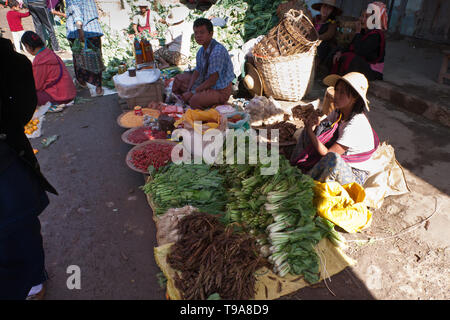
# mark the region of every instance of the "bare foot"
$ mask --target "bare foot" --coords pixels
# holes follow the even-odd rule
[[[99,87],[96,87],[96,93],[99,97],[100,96],[104,94],[104,91],[102,87],[101,86],[97,86]]]

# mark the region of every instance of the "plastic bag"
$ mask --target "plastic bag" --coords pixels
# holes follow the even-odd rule
[[[378,170],[371,172],[367,180],[364,185],[366,196],[364,203],[369,207],[377,209],[381,207],[385,198],[392,195],[401,195],[410,192],[406,180],[404,173],[402,168],[395,158],[394,148],[385,142],[383,142],[378,148],[376,152],[372,155],[371,160],[375,163],[374,167],[379,168]]]
[[[136,72],[136,77],[129,77],[127,72],[122,74],[118,74],[113,77],[114,84],[118,94],[121,98],[125,99],[129,99],[147,95],[149,90],[151,90],[150,84],[152,84],[159,80],[160,76],[160,69],[144,69]]]
[[[248,130],[250,127],[249,123],[250,119],[250,115],[249,114],[245,112],[241,112],[237,111],[232,113],[226,114],[228,122],[228,128],[233,129],[239,129]],[[229,120],[235,116],[238,116],[242,119],[235,122]]]
[[[188,109],[181,120],[185,129],[189,132],[189,136],[183,138],[183,146],[185,150],[196,158],[198,157],[202,158],[204,150],[205,150],[213,143],[215,143],[215,138],[211,140],[204,140],[204,135],[208,133],[211,129],[219,130],[222,134],[222,140],[227,127],[227,119],[225,115],[222,115],[214,109],[204,110],[198,110]],[[201,133],[201,149],[200,145],[196,145],[196,137]],[[202,130],[198,127],[194,125],[194,122],[202,122]],[[217,152],[214,157],[214,162],[218,155]],[[178,122],[176,122],[174,127],[178,127]]]
[[[334,182],[321,183],[316,181],[314,189],[315,196],[314,199],[314,204],[317,209],[318,215],[334,223],[349,233],[356,233],[370,226],[372,219],[372,214],[364,203],[365,197],[365,192],[363,187],[357,183],[353,183],[341,186],[338,182]]]

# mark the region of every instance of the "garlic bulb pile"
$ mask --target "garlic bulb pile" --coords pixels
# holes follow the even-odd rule
[[[256,96],[246,105],[245,110],[250,116],[250,122],[251,126],[258,127],[272,124],[280,122],[284,120],[284,111],[280,108],[278,103],[271,97],[267,98],[263,96]]]

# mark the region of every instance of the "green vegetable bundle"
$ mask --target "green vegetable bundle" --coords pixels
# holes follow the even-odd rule
[[[276,13],[279,4],[286,1],[280,0],[218,0],[208,11],[204,12],[198,10],[191,12],[188,18],[189,22],[201,17],[211,18],[218,17],[227,20],[225,27],[214,27],[214,38],[225,46],[227,50],[240,49],[245,42],[261,35],[266,35],[270,29],[274,27],[279,22]],[[195,41],[191,42],[191,56],[192,62],[195,62],[195,55],[199,48]]]
[[[337,245],[341,241],[340,237],[334,230],[333,224],[317,216],[313,201],[314,194],[313,190],[314,182],[312,178],[303,174],[296,168],[291,166],[288,160],[280,155],[279,162],[279,168],[276,174],[264,176],[260,174],[263,165],[227,165],[220,168],[225,178],[225,185],[228,189],[229,200],[226,215],[228,223],[236,222],[243,226],[245,230],[257,236],[258,242],[261,246],[266,247],[270,262],[274,263],[274,272],[284,277],[287,273],[304,276],[305,280],[311,283],[316,283],[319,279],[319,259],[315,250],[315,246],[322,238],[327,237]]]
[[[157,208],[155,214],[158,215],[164,214],[169,208],[178,208],[187,205],[191,205],[197,208],[201,211],[213,214],[222,214],[225,208],[226,194],[223,185],[223,178],[218,171],[205,164],[183,164],[177,165],[172,163],[161,170],[154,174],[153,179],[143,186],[143,189],[146,194],[150,194]]]

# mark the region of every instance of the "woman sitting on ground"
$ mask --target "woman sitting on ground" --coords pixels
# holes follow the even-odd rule
[[[364,74],[369,81],[378,80],[383,80],[385,49],[386,44],[384,31],[388,28],[386,8],[384,4],[380,2],[375,2],[371,4],[378,6],[381,14],[380,21],[381,25],[379,30],[376,25],[367,26],[368,14],[364,11],[357,26],[356,34],[349,47],[345,50],[337,51],[333,58],[333,66],[330,74],[336,74],[343,75],[350,72],[359,72]]]
[[[35,33],[31,31],[26,31],[22,37],[21,41],[26,50],[35,57],[32,64],[34,78],[38,101],[38,106],[43,105],[50,101],[53,104],[66,104],[73,100],[76,96],[76,89],[71,77],[66,67],[60,57],[55,54],[52,50],[46,48],[41,38]]]
[[[372,129],[366,113],[369,111],[368,101],[366,97],[368,82],[364,75],[354,72],[344,76],[330,75],[324,79],[324,83],[335,88],[334,102],[336,109],[321,123],[317,116],[310,117],[306,122],[306,127],[300,139],[306,135],[310,143],[295,159],[291,159],[293,165],[297,165],[303,172],[307,172],[313,179],[322,182],[336,181],[342,185],[354,182],[364,185],[370,173],[374,169],[371,157],[378,147],[379,143],[378,137]],[[317,136],[316,127],[328,123],[333,125]]]
[[[315,16],[313,21],[315,28],[319,35],[319,40],[322,40],[321,44],[317,47],[317,55],[319,59],[319,64],[325,63],[332,60],[332,52],[337,46],[336,40],[337,24],[336,17],[342,14],[342,10],[336,6],[336,0],[323,0],[322,2],[316,3],[312,5],[312,9],[320,11],[320,14]]]

